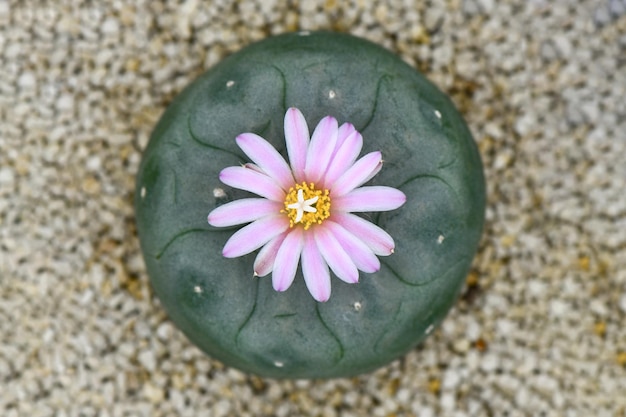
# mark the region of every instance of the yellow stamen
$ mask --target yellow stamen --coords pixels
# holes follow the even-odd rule
[[[301,184],[297,184],[289,189],[284,204],[285,208],[281,212],[287,214],[290,220],[290,228],[297,224],[303,224],[304,230],[308,230],[313,224],[321,224],[324,220],[330,216],[330,204],[329,189],[317,190],[313,183],[302,182]]]

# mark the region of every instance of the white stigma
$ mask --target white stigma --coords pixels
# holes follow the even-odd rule
[[[317,212],[317,208],[310,206],[315,203],[316,203],[319,197],[318,196],[305,200],[304,201],[303,190],[299,188],[297,195],[297,202],[288,205],[287,208],[297,210],[295,222],[297,223],[301,221],[303,217],[305,211],[308,212],[313,213]]]

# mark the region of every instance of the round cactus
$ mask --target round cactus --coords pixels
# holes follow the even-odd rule
[[[480,158],[470,132],[450,100],[419,73],[389,52],[367,41],[344,34],[305,32],[281,35],[253,44],[224,60],[187,87],[168,108],[152,134],[137,177],[135,204],[140,241],[151,284],[173,322],[201,349],[230,366],[264,376],[283,378],[342,377],[370,371],[400,356],[425,338],[447,313],[457,297],[476,250],[484,221],[485,187]],[[220,180],[220,173],[230,166],[255,166],[236,138],[247,131],[265,139],[289,162],[284,117],[293,108],[298,108],[310,129],[329,115],[340,124],[349,123],[362,135],[362,155],[380,151],[385,164],[365,185],[374,188],[393,187],[407,198],[385,211],[366,211],[357,215],[385,230],[395,243],[395,250],[380,258],[376,272],[359,272],[357,284],[346,283],[331,263],[332,292],[314,295],[299,266],[292,284],[278,288],[272,277],[253,275],[259,250],[236,257],[224,257],[225,245],[242,226],[217,227],[207,222],[207,215],[223,205],[252,196],[249,186],[231,187]],[[310,198],[307,204],[294,188],[285,201],[285,207],[309,211],[318,200]],[[333,189],[323,207],[331,212],[316,218],[320,222],[333,220]],[[291,223],[302,221],[302,213],[289,216]],[[308,233],[299,223],[299,236]],[[313,197],[305,183],[304,192]]]

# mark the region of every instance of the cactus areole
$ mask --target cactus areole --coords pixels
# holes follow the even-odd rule
[[[483,226],[485,203],[485,185],[480,157],[469,130],[450,100],[421,74],[384,48],[350,35],[321,32],[298,32],[272,37],[249,46],[227,58],[190,84],[170,105],[152,133],[137,176],[135,204],[139,237],[152,287],[173,322],[203,351],[228,365],[258,375],[277,378],[317,378],[344,377],[372,371],[414,348],[440,323],[457,298],[476,251]]]

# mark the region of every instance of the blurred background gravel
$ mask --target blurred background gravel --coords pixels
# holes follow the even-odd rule
[[[171,1],[0,0],[0,416],[378,416],[383,417],[486,416],[626,416],[626,93],[626,0],[415,0]],[[474,134],[485,164],[489,195],[485,234],[462,298],[442,325],[426,342],[386,368],[358,378],[326,381],[273,381],[246,375],[207,358],[171,325],[150,290],[139,249],[132,209],[134,177],[149,134],[165,107],[185,85],[221,59],[253,41],[286,31],[320,29],[350,32],[386,46],[420,70],[454,99]]]

